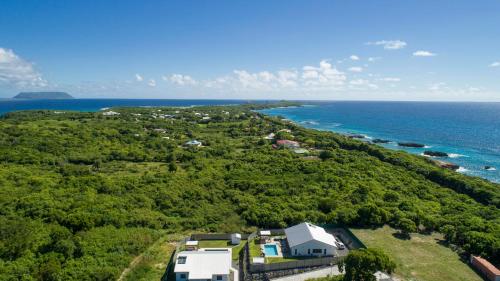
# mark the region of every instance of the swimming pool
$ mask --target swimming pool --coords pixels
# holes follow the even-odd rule
[[[278,252],[277,245],[273,244],[267,244],[265,245],[264,246],[264,252],[266,257],[273,257],[278,256]]]

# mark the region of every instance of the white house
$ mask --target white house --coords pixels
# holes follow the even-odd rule
[[[107,116],[120,115],[120,113],[112,111],[108,111],[101,113],[105,116]]]
[[[268,134],[265,138],[264,136],[264,139],[273,140],[275,138],[275,134],[273,133]]]
[[[227,281],[231,280],[238,281],[238,271],[232,268],[231,252],[230,249],[212,249],[214,250],[185,251],[178,253],[174,270],[176,277],[176,281]]]
[[[198,147],[202,145],[202,143],[196,140],[192,140],[185,143],[186,146],[194,146]]]
[[[331,234],[327,233],[324,228],[305,222],[285,229],[287,240],[292,256],[331,256],[336,254],[337,246],[335,237]]]

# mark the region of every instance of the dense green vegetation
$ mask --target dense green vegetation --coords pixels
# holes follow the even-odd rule
[[[389,273],[389,274],[393,272],[396,266],[395,262],[380,249],[372,248],[367,248],[365,249],[361,249],[350,251],[347,257],[338,264],[339,270],[342,274],[334,276],[330,276],[319,278],[308,279],[307,281],[376,281],[377,279],[374,274],[379,271]]]
[[[371,227],[387,224],[402,228],[403,233],[441,231],[450,244],[456,244],[466,251],[485,256],[493,261],[500,260],[500,191],[498,185],[439,168],[428,160],[402,152],[392,151],[335,134],[306,129],[251,111],[263,106],[246,105],[242,106],[181,108],[116,108],[120,115],[104,116],[100,113],[30,111],[7,114],[0,121],[0,280],[115,280],[135,256],[141,253],[166,233],[176,233],[190,230],[219,232],[244,231],[254,227],[282,227],[304,221]],[[298,141],[322,158],[305,157],[284,149],[272,149],[270,140],[264,140],[262,136],[287,128],[293,132],[283,136]],[[202,141],[203,147],[183,147],[184,142],[195,139]]]
[[[344,261],[339,265],[339,269],[342,268],[345,273],[343,279],[345,281],[376,281],[374,274],[378,271],[392,273],[396,266],[393,260],[382,251],[380,249],[370,248],[365,249],[360,249],[351,251]]]

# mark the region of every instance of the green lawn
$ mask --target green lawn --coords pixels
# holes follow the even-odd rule
[[[234,260],[238,260],[240,251],[242,250],[246,242],[246,240],[242,240],[240,244],[235,246],[231,244],[229,240],[202,240],[200,241],[199,242],[199,248],[231,248],[232,250],[232,259]]]
[[[483,280],[466,264],[460,260],[458,255],[450,249],[437,242],[443,239],[441,235],[436,233],[431,235],[412,234],[410,240],[402,240],[394,237],[393,234],[397,231],[387,226],[375,230],[369,229],[350,229],[367,247],[376,247],[382,249],[396,261],[397,266],[395,274],[407,280],[416,281],[433,281],[438,280],[459,281],[479,281]]]
[[[261,251],[260,244],[258,244],[259,239],[254,239],[253,241],[249,241],[249,248],[250,258],[256,257],[260,257],[261,255]]]
[[[249,242],[250,244],[249,243],[250,258],[256,257],[260,257],[261,255],[261,249],[260,244],[258,244],[259,239],[255,239],[255,240]],[[287,258],[279,257],[268,257],[270,258],[265,258],[265,262],[268,263],[273,263],[286,262],[309,258],[307,257],[285,257]]]
[[[228,240],[202,240],[198,242],[199,248],[231,248],[232,246]]]

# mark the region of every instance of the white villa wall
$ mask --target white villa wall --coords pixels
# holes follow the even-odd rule
[[[290,248],[292,256],[331,256],[336,254],[336,250],[335,247],[321,242],[312,240],[296,246]],[[315,254],[313,253],[313,249],[321,249],[322,251],[321,253]],[[325,248],[326,250],[326,255],[325,252]],[[307,251],[310,250],[310,252]]]
[[[187,281],[188,279],[188,274],[187,272],[183,273],[177,272],[176,275],[176,281]],[[186,274],[185,275],[186,278],[182,278],[181,276],[182,274]]]
[[[185,274],[186,274],[186,278],[181,278],[181,275],[182,273],[176,273],[176,281],[207,281],[207,279],[189,279],[189,274],[187,273],[183,273]],[[229,281],[229,278],[227,274],[225,275],[221,275],[222,277],[222,281]],[[213,275],[211,280],[214,281],[220,281],[218,280],[217,279],[217,275]]]

